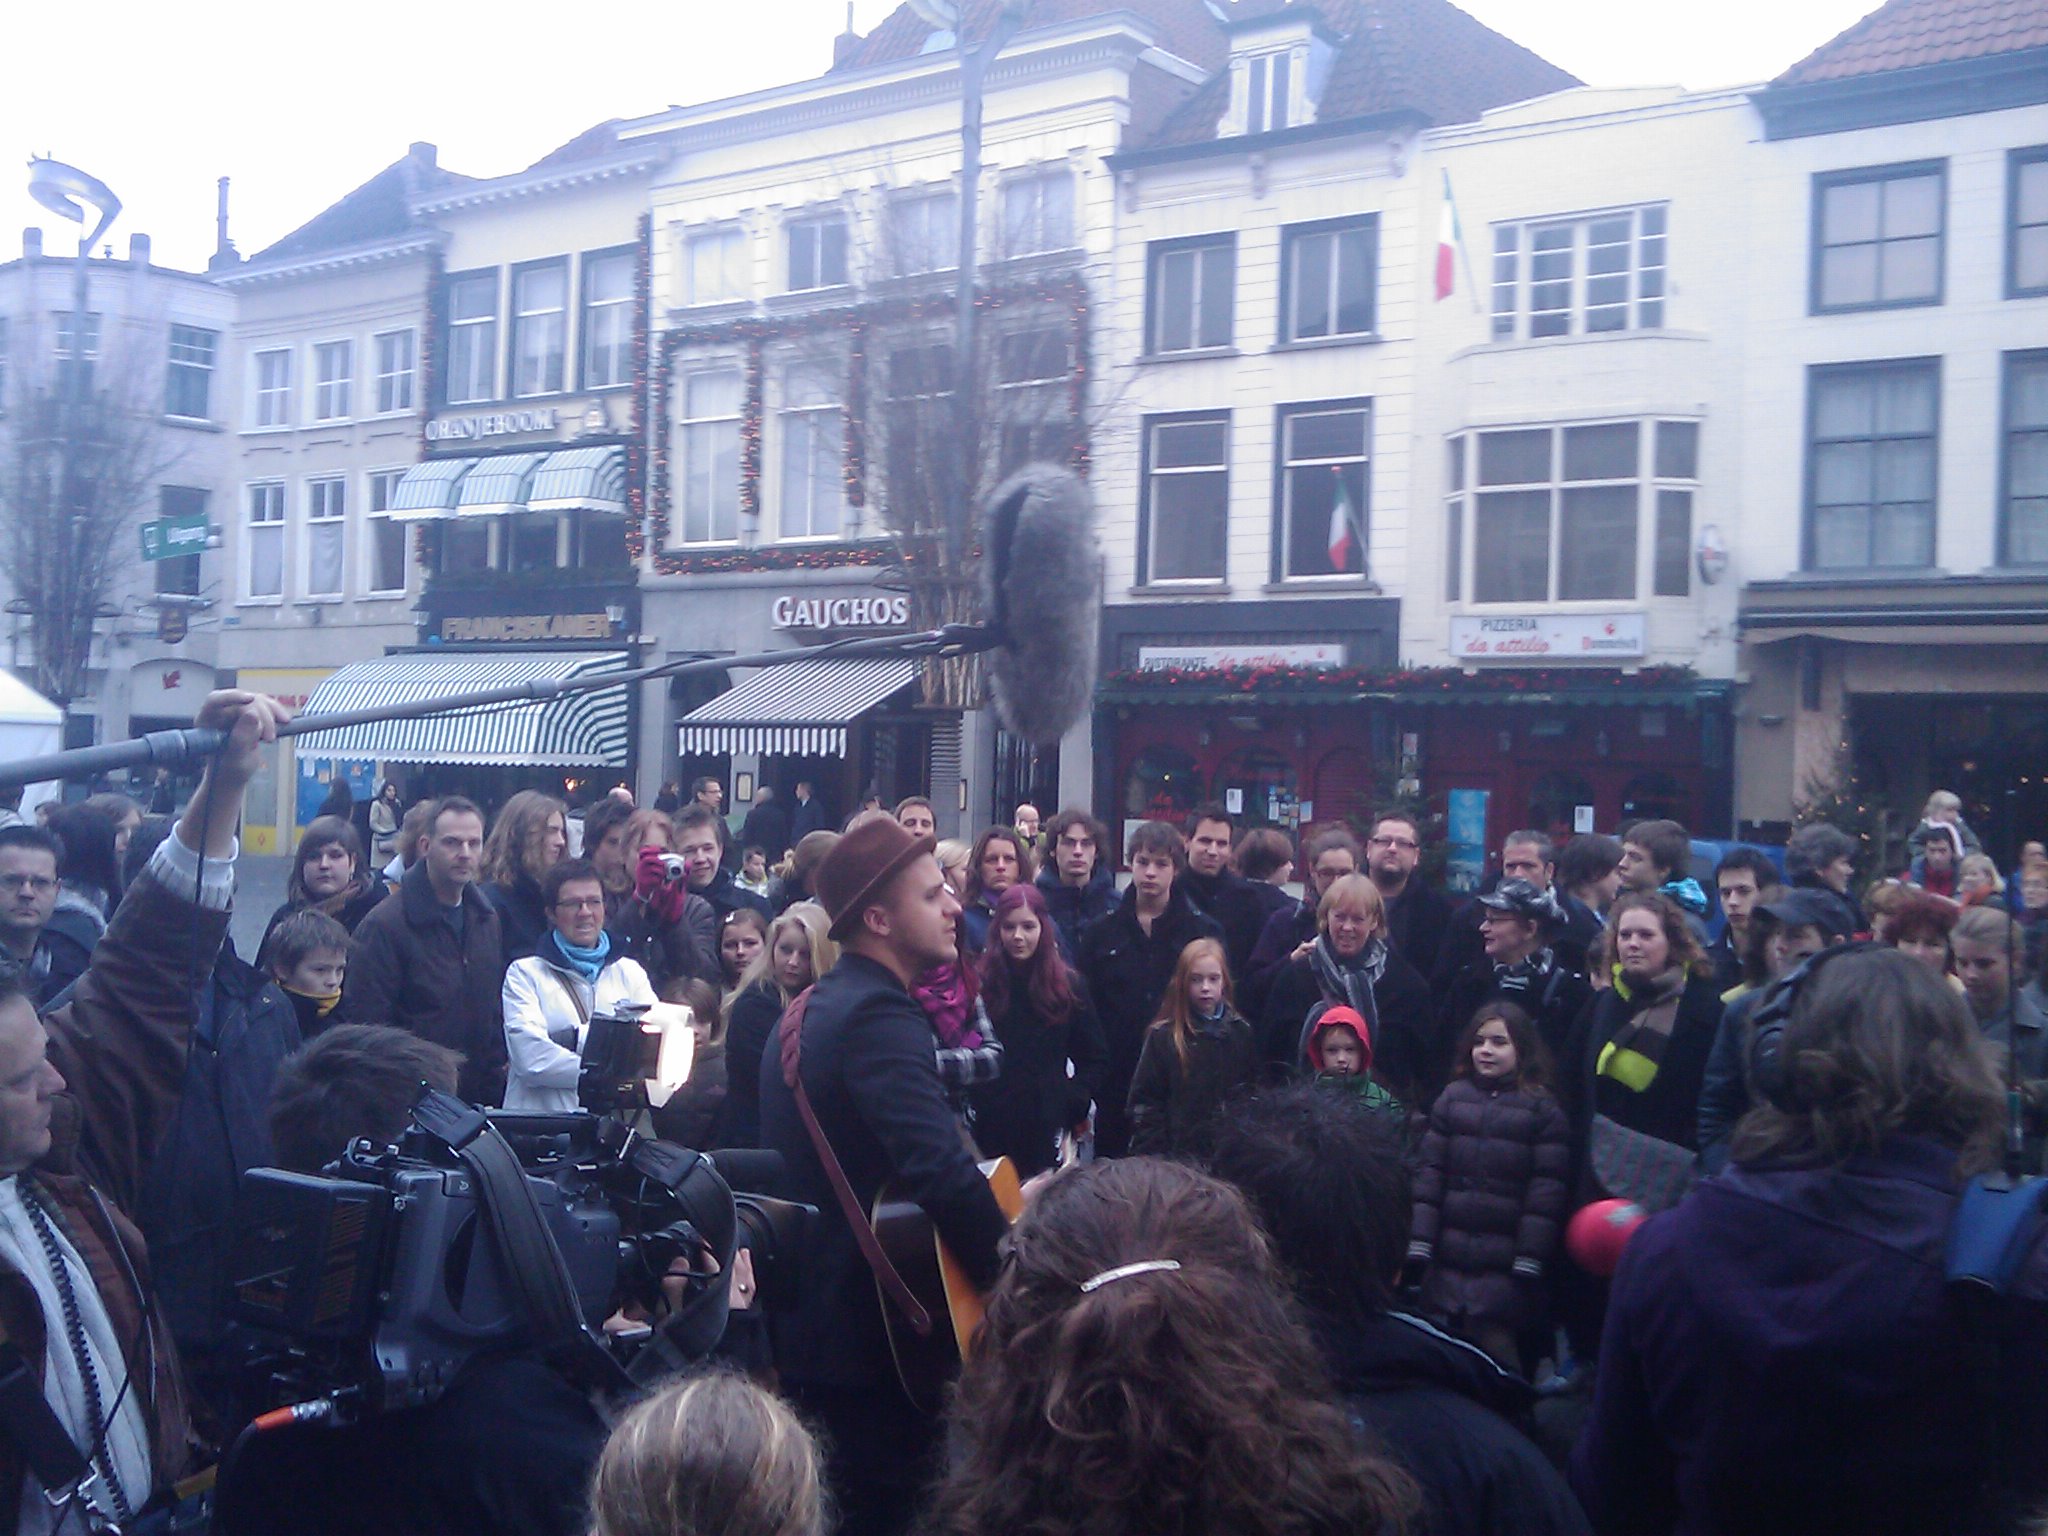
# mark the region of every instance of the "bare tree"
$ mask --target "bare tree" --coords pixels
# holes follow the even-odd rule
[[[37,360],[17,370],[0,424],[0,566],[13,590],[13,611],[26,612],[33,646],[35,687],[64,708],[88,691],[96,624],[119,613],[114,601],[124,572],[137,564],[134,527],[150,510],[157,487],[182,456],[160,430],[164,401],[163,367],[143,338],[161,336],[161,327],[111,314],[87,316],[84,359],[71,356],[70,318],[45,317],[58,333],[54,343],[15,348],[15,356]],[[82,389],[71,369],[87,370]]]

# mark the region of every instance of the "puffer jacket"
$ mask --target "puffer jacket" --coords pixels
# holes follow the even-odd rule
[[[1424,1311],[1466,1327],[1481,1323],[1517,1326],[1528,1320],[1529,1308],[1515,1280],[1537,1281],[1556,1248],[1566,1203],[1570,1165],[1568,1122],[1556,1099],[1547,1092],[1467,1077],[1454,1080],[1432,1106],[1415,1176],[1411,1258],[1429,1262],[1423,1286]]]

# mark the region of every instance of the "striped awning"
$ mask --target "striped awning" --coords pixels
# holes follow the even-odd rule
[[[505,515],[527,512],[529,490],[538,467],[548,455],[540,453],[516,453],[478,459],[459,487],[454,510],[457,517]]]
[[[768,755],[828,755],[847,751],[847,724],[916,679],[919,663],[912,657],[883,658],[815,659],[755,671],[747,680],[688,714],[680,723],[679,750],[683,753],[748,753]]]
[[[398,763],[452,763],[485,765],[625,768],[627,760],[629,688],[619,687],[432,717],[349,727],[296,738],[299,758],[348,757]],[[321,682],[300,714],[313,714],[422,702],[439,697],[542,680],[562,680],[627,669],[630,659],[623,653],[536,652],[532,653],[390,655],[341,667]]]
[[[478,461],[472,458],[434,460],[417,464],[404,473],[393,493],[387,515],[394,521],[421,521],[445,518],[452,515],[462,482]]]
[[[587,512],[623,515],[626,511],[626,455],[622,446],[572,448],[550,454],[534,475],[526,504],[532,512]]]

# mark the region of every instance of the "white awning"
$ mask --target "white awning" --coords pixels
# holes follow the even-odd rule
[[[436,716],[347,727],[296,738],[299,758],[349,757],[389,762],[623,768],[627,761],[629,687],[618,687]],[[421,702],[440,697],[543,680],[562,680],[627,669],[630,658],[618,652],[398,654],[343,666],[323,680],[299,713],[307,715]]]
[[[628,510],[626,496],[626,454],[621,446],[567,449],[551,454],[534,475],[526,504],[532,512],[588,512],[624,515]]]
[[[744,682],[686,715],[680,723],[679,749],[683,754],[727,752],[772,755],[839,755],[847,750],[847,724],[915,680],[920,663],[912,657],[880,658],[818,658],[757,670]]]
[[[446,518],[452,515],[461,483],[478,461],[472,458],[434,460],[418,464],[407,470],[394,491],[387,515],[394,521],[422,521]]]
[[[461,484],[455,502],[455,515],[459,517],[489,516],[521,513],[528,510],[528,493],[536,470],[547,455],[540,453],[517,453],[478,459]]]

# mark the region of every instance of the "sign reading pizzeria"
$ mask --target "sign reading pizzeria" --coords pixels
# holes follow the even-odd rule
[[[1551,661],[1575,659],[1639,659],[1647,653],[1645,614],[1634,612],[1523,616],[1458,616],[1451,619],[1450,650],[1457,660]]]
[[[878,593],[870,595],[839,597],[799,597],[788,593],[775,598],[771,607],[771,624],[775,629],[858,630],[889,630],[907,628],[910,620],[908,598],[905,594]]]

